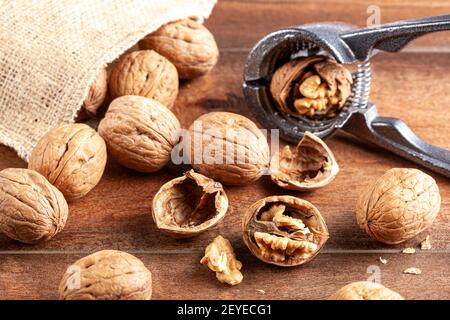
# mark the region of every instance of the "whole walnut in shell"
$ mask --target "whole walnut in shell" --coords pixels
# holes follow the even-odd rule
[[[178,74],[174,65],[164,57],[152,50],[143,50],[141,51],[135,51],[124,55],[113,68],[110,75],[109,82],[110,93],[113,99],[119,97],[129,95],[136,95],[156,100],[170,109],[175,101],[178,94],[179,86]]]
[[[331,296],[328,300],[404,300],[404,298],[398,293],[387,288],[381,284],[372,282],[364,281],[359,282],[354,282],[347,285],[343,287]]]
[[[243,240],[253,255],[259,259],[267,263],[288,267],[300,265],[308,262],[314,258],[319,252],[329,237],[328,230],[326,224],[317,208],[309,202],[292,196],[272,196],[260,200],[253,204],[245,213],[243,220]]]
[[[151,273],[139,259],[125,252],[113,250],[103,250],[85,257],[77,261],[67,269],[59,285],[59,291],[60,299],[65,300],[150,300],[152,293],[152,277]]]
[[[294,190],[305,191],[313,190],[324,186],[330,183],[335,177],[339,171],[339,167],[332,152],[322,140],[309,132],[307,132],[294,150],[290,146],[286,146],[280,151],[273,156],[270,165],[271,179],[282,188]]]
[[[103,174],[106,164],[107,158],[107,154],[105,142],[95,130],[84,124],[67,124],[50,131],[41,138],[34,149],[29,160],[28,168],[37,171],[43,175],[55,186],[63,193],[67,200],[74,200],[82,197],[94,188],[99,182]]]
[[[18,241],[31,244],[51,239],[64,228],[68,215],[68,205],[61,192],[47,181],[42,175],[32,170],[24,169],[5,169],[0,172],[0,231],[9,237]]]
[[[228,209],[228,198],[221,184],[207,177],[197,173],[192,170],[187,172],[181,177],[172,180],[163,185],[154,197],[152,207],[152,213],[153,219],[158,229],[175,238],[185,238],[194,236],[209,229],[214,226],[223,219]]]
[[[114,100],[111,104],[104,118],[100,123],[98,129],[99,134],[105,139],[109,152],[114,159],[124,166],[142,172],[153,172],[158,170],[165,166],[170,159],[172,149],[178,141],[178,131],[180,128],[180,124],[177,118],[170,110],[160,103],[154,100],[138,96],[124,96]]]
[[[351,88],[353,81],[350,71],[340,64],[336,63],[335,61],[322,56],[312,56],[294,59],[288,62],[275,71],[271,80],[270,89],[272,96],[277,103],[281,110],[289,114],[298,115],[326,117],[332,117],[336,115],[339,110],[343,108],[347,100],[351,93]]]
[[[243,185],[257,180],[268,169],[270,157],[269,147],[265,136],[252,121],[245,117],[237,114],[225,112],[212,112],[201,116],[189,127],[189,136],[185,141],[185,150],[189,150],[188,155],[190,162],[195,170],[213,179],[229,185]]]
[[[105,100],[107,94],[107,90],[108,86],[107,81],[108,76],[105,68],[104,67],[97,76],[92,84],[88,93],[88,95],[85,99],[83,106],[85,110],[90,117],[97,115],[99,109]]]
[[[440,209],[441,198],[439,193],[439,189],[434,179],[430,176],[417,169],[403,169],[395,168],[388,171],[367,188],[361,195],[357,203],[356,210],[356,215],[357,221],[362,230],[375,239],[386,244],[398,244],[414,237],[429,227],[433,222],[437,216]]]
[[[201,24],[191,19],[185,19],[166,24],[142,40],[139,44],[141,49],[152,49],[159,53],[171,61],[176,66],[180,79],[191,79],[204,74],[211,70],[217,63],[219,52],[217,45],[213,36],[208,29]]]

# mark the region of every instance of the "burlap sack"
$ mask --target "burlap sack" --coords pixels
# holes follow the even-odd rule
[[[34,146],[42,135],[51,128],[64,123],[73,122],[95,77],[104,65],[114,60],[143,37],[167,22],[191,16],[202,18],[209,16],[216,0],[39,0],[0,0],[0,142],[15,149],[20,157],[27,160]]]

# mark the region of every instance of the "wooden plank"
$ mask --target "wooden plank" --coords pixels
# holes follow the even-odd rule
[[[160,233],[154,225],[150,214],[152,198],[162,184],[166,181],[181,174],[183,168],[170,167],[158,173],[146,175],[135,173],[119,166],[110,159],[106,172],[99,186],[84,198],[71,204],[69,221],[64,231],[50,242],[34,246],[24,246],[0,235],[0,247],[4,250],[79,250],[91,251],[102,248],[119,248],[123,250],[179,250],[180,244],[192,248],[204,248],[213,236],[219,233],[235,241],[239,241],[241,219],[244,209],[260,198],[276,194],[292,194],[305,198],[319,207],[327,222],[331,236],[326,248],[332,250],[340,249],[351,250],[390,248],[373,241],[358,229],[354,215],[355,203],[363,187],[390,168],[395,167],[417,167],[411,163],[374,147],[366,145],[346,136],[338,136],[327,140],[334,152],[342,170],[333,183],[322,189],[312,193],[289,192],[274,185],[267,176],[250,186],[226,188],[230,201],[230,210],[223,222],[209,232],[186,242],[175,241]],[[444,111],[450,103],[450,97],[441,93],[449,91],[450,72],[446,54],[404,54],[380,55],[374,60],[374,80],[373,101],[377,102],[381,114],[401,117],[425,140],[450,149],[450,114]],[[227,53],[222,54],[220,65],[209,75],[185,84],[181,91],[175,110],[183,125],[187,126],[199,115],[209,111],[224,110],[241,113],[250,116],[241,92],[241,65],[246,53]],[[442,200],[441,214],[428,232],[405,244],[414,246],[428,233],[432,235],[434,250],[449,249],[448,231],[450,226],[449,214],[450,204],[450,183],[442,177],[433,174],[441,188]],[[12,166],[24,166],[8,148],[1,147],[0,169]]]
[[[380,7],[381,23],[386,23],[406,19],[435,15],[442,15],[450,13],[450,1],[427,1],[413,0],[403,1],[399,0],[395,1],[384,0],[375,2],[370,0],[335,1],[323,0],[273,1],[251,1],[229,0],[227,1],[219,1],[211,17],[206,23],[214,34],[221,48],[251,48],[261,38],[266,34],[277,29],[295,25],[327,21],[340,21],[363,27],[367,25],[367,19],[369,15],[367,11],[368,7],[375,4]],[[408,50],[444,49],[448,51],[450,47],[449,32],[441,32],[425,36],[411,43]]]
[[[143,261],[153,274],[154,299],[259,299],[263,300],[276,299],[324,299],[343,286],[354,281],[362,281],[374,278],[376,272],[381,283],[398,292],[408,299],[450,299],[448,254],[417,253],[413,255],[384,253],[336,254],[321,253],[311,262],[302,266],[290,268],[277,267],[263,263],[239,248],[236,253],[243,264],[244,280],[239,286],[231,287],[219,283],[215,278],[214,273],[199,263],[203,253],[201,250],[185,254],[161,254],[133,253]],[[0,299],[58,299],[58,286],[64,272],[68,266],[88,253],[77,253],[64,255],[0,255]],[[414,266],[422,270],[422,275],[408,275],[402,273],[404,269]],[[381,255],[389,261],[383,266],[378,260]]]

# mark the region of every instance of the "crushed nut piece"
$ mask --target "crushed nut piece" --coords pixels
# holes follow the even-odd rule
[[[207,247],[205,251],[205,256],[201,259],[200,263],[209,267],[211,270],[216,272],[216,276],[219,281],[231,285],[236,285],[242,282],[243,276],[240,271],[242,267],[242,263],[237,260],[233,249],[230,242],[226,239],[219,235]]]
[[[262,294],[265,294],[267,292],[263,291],[265,290],[259,289],[257,291]]]
[[[402,253],[407,254],[413,254],[415,253],[415,249],[411,247],[410,247],[403,249]]]
[[[430,250],[432,248],[431,243],[430,237],[428,234],[425,239],[420,243],[420,246],[421,250]]]
[[[383,264],[387,264],[388,260],[381,257],[379,257],[379,261]]]
[[[419,275],[423,272],[418,268],[414,267],[411,267],[406,269],[402,272],[405,274],[408,274]]]

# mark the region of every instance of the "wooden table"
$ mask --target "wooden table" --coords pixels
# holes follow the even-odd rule
[[[123,168],[109,159],[106,172],[100,184],[83,199],[70,204],[70,216],[65,230],[48,243],[32,246],[23,245],[0,234],[0,299],[52,299],[58,297],[57,290],[60,279],[67,266],[83,256],[102,249],[119,249],[135,254],[150,268],[154,276],[154,299],[322,299],[349,282],[367,279],[379,271],[382,283],[410,299],[450,299],[449,253],[450,249],[450,182],[443,177],[430,173],[437,181],[441,190],[442,204],[440,215],[429,230],[402,245],[389,246],[373,241],[358,228],[354,215],[355,202],[362,188],[392,167],[417,167],[410,162],[349,137],[339,135],[326,141],[334,152],[342,170],[331,185],[312,193],[288,192],[277,187],[266,177],[248,186],[226,188],[232,206],[223,222],[208,232],[190,240],[173,240],[157,230],[151,218],[151,201],[158,188],[166,181],[179,175],[181,169],[170,167],[154,174],[139,174]],[[220,63],[210,74],[183,85],[174,110],[185,127],[201,114],[212,111],[225,110],[250,116],[241,91],[243,65],[249,50],[263,35],[277,28],[316,21],[338,20],[364,26],[367,18],[366,9],[373,1],[310,0],[306,1],[236,1],[219,1],[212,16],[206,23],[216,37],[221,51]],[[399,54],[378,54],[373,60],[373,88],[371,98],[378,106],[380,113],[401,118],[424,140],[445,148],[450,148],[450,32],[422,37]],[[319,208],[327,222],[331,236],[324,249],[314,260],[303,266],[286,269],[264,264],[251,255],[241,240],[241,220],[244,209],[260,198],[276,194],[293,194],[311,201]],[[230,239],[243,266],[244,282],[236,287],[223,286],[215,278],[214,274],[198,263],[206,246],[218,233]],[[435,0],[380,0],[382,22],[428,15],[449,14],[450,2]],[[27,166],[10,149],[0,146],[0,168]],[[433,249],[410,255],[400,253],[404,247],[416,246],[427,234],[431,235]],[[402,273],[408,266],[422,269],[422,275],[407,275]],[[379,257],[387,258],[388,262],[385,266],[378,261]]]

